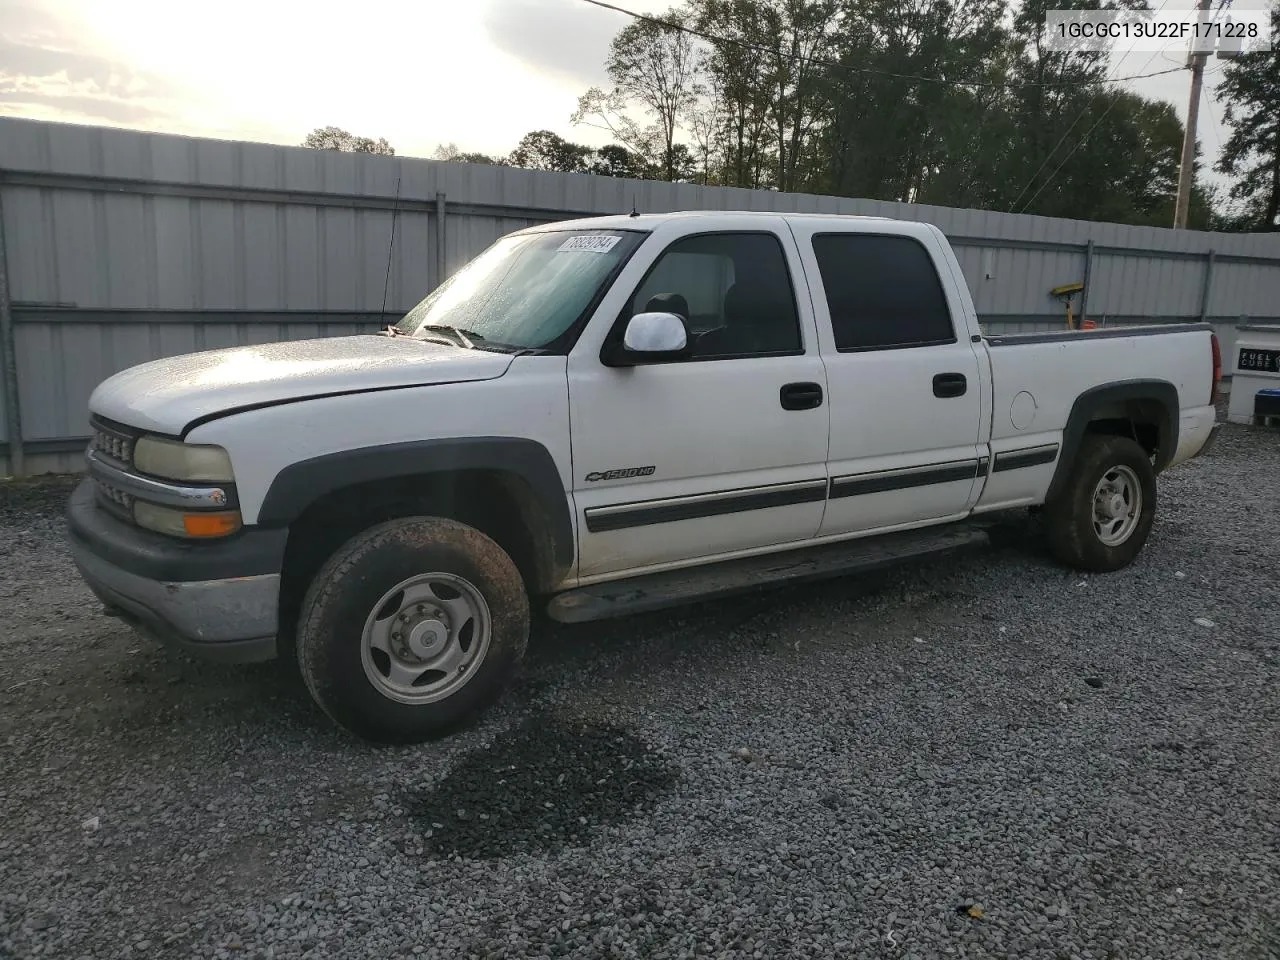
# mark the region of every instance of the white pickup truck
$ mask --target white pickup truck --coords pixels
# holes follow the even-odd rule
[[[1204,323],[984,337],[959,266],[941,231],[930,225],[873,218],[707,212],[601,218],[539,226],[505,236],[381,334],[215,350],[146,363],[114,375],[92,393],[89,474],[69,503],[69,536],[80,572],[111,613],[191,651],[232,661],[263,660],[294,649],[309,689],[334,721],[372,740],[410,742],[446,733],[494,699],[518,666],[527,643],[532,597],[558,620],[591,620],[781,582],[853,571],[983,540],[974,516],[1041,504],[1051,550],[1068,565],[1105,572],[1128,565],[1147,540],[1156,504],[1156,474],[1200,453],[1213,436],[1220,362],[1216,338]]]

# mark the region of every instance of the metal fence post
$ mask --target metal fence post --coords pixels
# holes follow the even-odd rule
[[[1081,325],[1087,317],[1087,309],[1094,254],[1094,241],[1090,238],[1086,244],[1083,280],[1083,288],[1081,292],[1081,302],[1079,316]]]
[[[1207,255],[1201,293],[1199,316],[1201,323],[1207,319],[1210,300],[1212,280],[1216,255],[1216,250],[1210,248]]]
[[[436,252],[435,275],[433,289],[440,286],[444,282],[447,262],[446,251],[447,238],[446,221],[446,194],[438,191],[435,195],[435,240]]]
[[[3,383],[8,439],[9,473],[20,478],[25,475],[25,469],[17,374],[16,345],[9,290],[3,207],[0,201],[0,361],[0,379]]]

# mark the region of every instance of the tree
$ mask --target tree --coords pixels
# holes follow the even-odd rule
[[[440,161],[492,165],[506,165],[506,161],[479,152],[462,152],[455,143],[451,142],[437,147],[433,154],[433,159]]]
[[[717,178],[722,184],[747,188],[759,187],[762,165],[759,159],[766,133],[767,119],[763,106],[764,79],[759,55],[738,43],[735,34],[735,3],[731,0],[689,0],[689,7],[697,28],[709,36],[724,37],[703,50],[700,64],[704,95],[691,111],[690,122],[696,149],[706,155],[706,167],[717,167]]]
[[[301,146],[313,149],[364,153],[383,156],[393,156],[395,151],[385,138],[380,138],[376,141],[370,138],[356,136],[336,126],[321,127],[309,132]]]
[[[1028,213],[1168,227],[1172,221],[1184,129],[1171,103],[1151,101],[1124,90],[1108,89],[1092,93],[1084,108],[1088,126],[1078,131],[1080,138],[1070,138],[1038,180],[1035,194],[1022,197]],[[1202,208],[1200,220],[1208,218]]]
[[[662,163],[660,143],[656,126],[643,127],[632,117],[628,115],[629,103],[625,95],[616,90],[608,92],[593,86],[579,98],[577,108],[570,118],[572,124],[590,126],[608,131],[620,147],[638,159],[646,169],[660,170]]]
[[[1000,209],[1049,215],[1102,218],[1100,211],[1090,212],[1091,205],[1109,203],[1107,181],[1094,181],[1083,171],[1108,167],[1115,158],[1092,161],[1093,152],[1107,141],[1107,129],[1114,128],[1115,118],[1107,112],[1134,103],[1111,98],[1115,85],[1102,82],[1108,77],[1106,52],[1095,50],[1049,50],[1043,23],[1048,9],[1129,8],[1145,6],[1145,0],[1112,0],[1099,4],[1094,0],[1027,0],[1013,19],[1013,40],[1019,52],[1011,64],[1009,79],[1019,84],[1009,91],[1008,104],[1016,129],[1000,180],[1009,185],[996,202]],[[1057,212],[1073,202],[1079,212],[1067,214]],[[1097,194],[1091,199],[1071,194],[1082,189]],[[1130,110],[1122,109],[1122,115],[1135,116]]]
[[[1253,230],[1280,231],[1280,46],[1273,50],[1250,53],[1228,62],[1216,94],[1218,100],[1225,103],[1224,120],[1232,128],[1215,168],[1220,172],[1240,178],[1229,189],[1229,197],[1244,204],[1242,221],[1251,224]],[[1273,38],[1280,30],[1280,3],[1272,8],[1271,29]]]
[[[773,155],[773,185],[784,192],[800,189],[804,156],[819,121],[820,107],[818,98],[825,71],[817,62],[828,58],[837,37],[842,14],[838,0],[706,0],[702,5],[704,17],[721,25],[720,36],[739,41],[733,59],[751,56],[758,61],[756,104],[768,125]]]
[[[908,201],[949,202],[955,193],[965,193],[982,174],[995,132],[1008,136],[1006,92],[997,84],[1007,79],[1012,41],[1001,21],[1007,12],[1003,0],[842,0],[843,28],[831,47],[842,68],[827,71],[821,79],[822,118],[817,153],[821,160],[816,173],[820,186],[842,194]],[[995,86],[964,86],[966,78],[994,82]],[[911,76],[937,77],[937,82],[920,82]]]
[[[702,67],[707,77],[708,95],[719,97],[724,115],[713,150],[718,155],[721,182],[727,185],[755,188],[765,185],[766,171],[773,163],[768,144],[769,114],[769,82],[764,59],[752,46],[755,31],[753,26],[757,5],[755,0],[691,0],[691,7],[698,29],[720,39],[704,55]]]
[[[626,26],[611,46],[607,65],[614,87],[586,91],[572,120],[610,130],[621,159],[638,160],[649,176],[740,186],[1158,225],[1167,225],[1174,200],[1182,126],[1172,108],[1108,83],[1106,51],[1049,49],[1043,27],[1047,8],[1144,7],[1148,0],[789,0],[688,0],[665,18],[692,26],[705,40],[703,47],[661,23]],[[1207,224],[1213,197],[1200,184],[1193,188],[1191,223]],[[686,83],[673,81],[679,42],[696,55]],[[1270,88],[1258,94],[1257,104],[1280,102]],[[600,172],[620,166],[596,159],[587,165]],[[1260,106],[1258,124],[1275,134]]]
[[[699,182],[704,185],[719,181],[722,171],[715,171],[727,130],[728,117],[720,78],[706,70],[705,65],[709,60],[704,59],[703,72],[707,74],[707,79],[693,108],[689,111],[688,128],[691,135],[693,150],[697,157],[700,168]]]
[[[641,157],[617,143],[598,148],[589,164],[588,172],[593,174],[620,178],[641,179],[650,178],[650,171]]]
[[[586,172],[589,158],[593,152],[590,147],[570,142],[551,131],[541,130],[527,133],[509,156],[508,162],[513,166],[529,169],[565,172]]]
[[[597,149],[568,141],[551,131],[543,130],[527,133],[507,159],[497,162],[527,169],[574,173],[586,173],[605,176],[640,179],[652,179],[656,174],[643,157],[619,144],[611,144]],[[683,171],[687,166],[681,153],[677,149],[677,172]]]
[[[667,178],[670,182],[683,183],[693,183],[699,180],[699,167],[698,158],[687,143],[675,143],[667,158],[667,163],[671,174]]]
[[[612,41],[606,68],[614,87],[610,94],[593,87],[580,100],[571,122],[598,126],[608,130],[620,143],[660,165],[667,179],[674,179],[677,172],[676,138],[686,114],[692,107],[698,94],[697,70],[698,56],[690,35],[675,27],[686,22],[685,13],[672,9],[662,19],[666,24],[648,20],[638,20],[623,28]],[[652,128],[641,128],[626,112],[633,102],[654,120]]]

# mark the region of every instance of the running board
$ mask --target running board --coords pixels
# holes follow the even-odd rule
[[[546,613],[558,622],[573,623],[616,617],[732,595],[759,588],[793,584],[884,568],[918,558],[941,555],[990,543],[987,532],[973,525],[928,528],[846,541],[641,576],[573,589],[551,598]]]

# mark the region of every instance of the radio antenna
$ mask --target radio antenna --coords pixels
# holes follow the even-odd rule
[[[637,208],[636,199],[636,195],[633,191],[633,208],[629,216],[634,218],[639,216]]]
[[[391,271],[394,246],[396,224],[398,212],[398,204],[400,193],[401,179],[398,175],[396,183],[395,194],[393,205],[393,212],[391,224],[387,264],[384,282],[384,290],[380,318],[385,320],[385,310],[389,287],[389,280]]]

